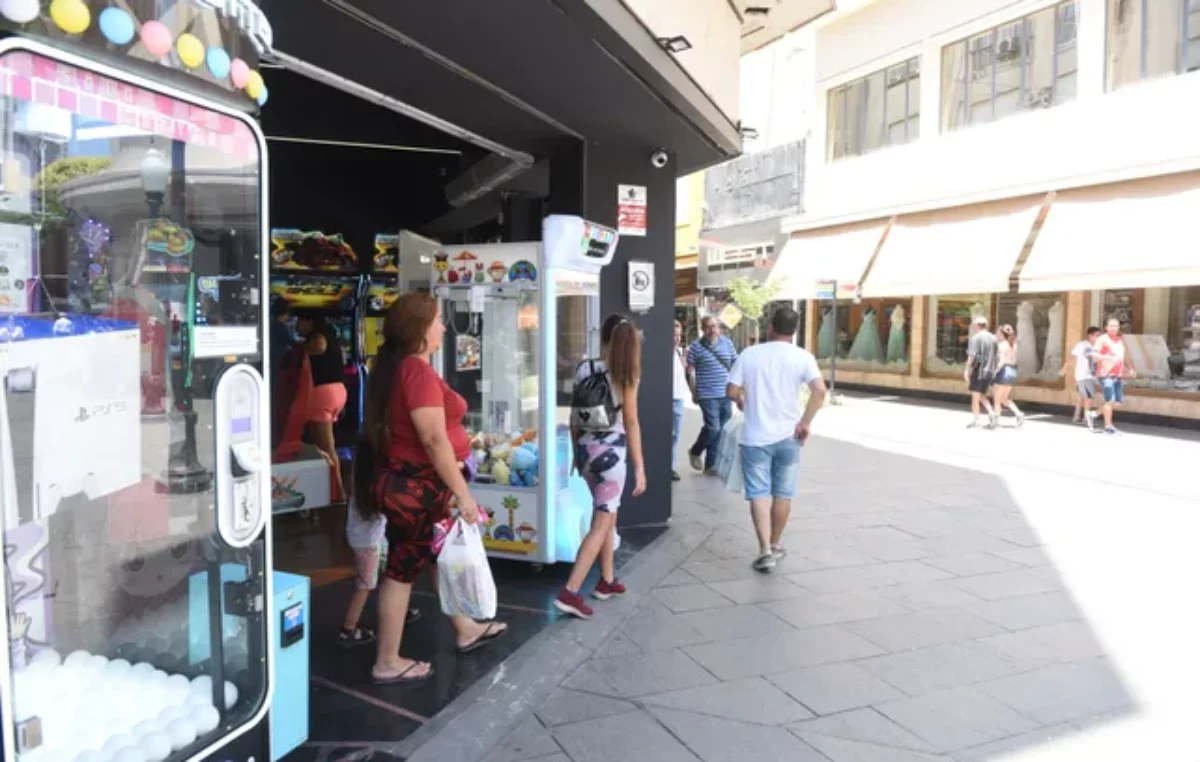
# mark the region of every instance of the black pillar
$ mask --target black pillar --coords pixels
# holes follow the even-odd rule
[[[551,158],[550,213],[575,214],[606,226],[617,227],[618,185],[639,185],[647,188],[647,229],[645,237],[622,235],[613,262],[601,272],[601,318],[615,312],[628,314],[628,262],[643,261],[655,264],[655,305],[648,313],[632,316],[644,335],[643,367],[639,406],[648,490],[638,498],[630,497],[633,481],[631,473],[619,518],[621,526],[667,522],[671,515],[671,458],[673,415],[672,404],[673,372],[671,360],[673,341],[674,300],[675,172],[671,165],[659,170],[651,165],[651,149],[586,143],[567,144]]]

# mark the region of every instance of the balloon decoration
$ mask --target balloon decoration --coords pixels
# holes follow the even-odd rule
[[[206,58],[206,63],[209,71],[214,78],[222,80],[229,76],[231,65],[231,61],[230,57],[226,51],[220,48],[211,48],[207,51]]]
[[[251,71],[246,86],[246,90],[250,97],[257,100],[257,99],[265,88],[265,83],[261,74],[257,71]]]
[[[172,42],[172,34],[168,27],[160,22],[152,20],[144,23],[140,30],[140,37],[143,44],[151,55],[158,57],[164,56],[170,51]]]
[[[109,42],[118,45],[128,44],[134,38],[136,30],[133,18],[125,10],[114,7],[110,7],[101,12],[98,18],[99,27],[102,33]]]
[[[189,68],[195,68],[201,65],[205,57],[205,49],[203,43],[195,36],[189,33],[185,33],[180,35],[176,43],[176,51],[181,61]]]
[[[13,23],[24,24],[31,22],[38,18],[40,11],[39,0],[0,0],[0,15]]]
[[[268,99],[269,95],[268,88],[264,85],[260,93],[257,98],[257,102],[260,107],[265,105]]]
[[[49,10],[51,18],[60,29],[68,34],[81,34],[90,26],[91,14],[86,4],[81,0],[52,0]]]
[[[243,60],[239,58],[234,58],[231,64],[231,80],[234,86],[238,89],[242,89],[246,87],[248,83],[250,75],[250,69],[247,63]]]

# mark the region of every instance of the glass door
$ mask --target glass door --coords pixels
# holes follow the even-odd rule
[[[186,758],[258,715],[267,691],[266,620],[267,549],[255,515],[257,453],[252,433],[259,429],[258,376],[245,365],[261,363],[261,142],[242,120],[21,50],[0,53],[0,180],[0,471],[9,675],[4,709],[6,750],[25,762],[119,759],[155,761]],[[240,506],[226,513],[213,506]]]

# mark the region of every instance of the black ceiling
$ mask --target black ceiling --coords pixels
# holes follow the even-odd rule
[[[676,172],[681,173],[730,158],[736,150],[728,138],[733,125],[706,123],[702,133],[677,92],[665,87],[637,48],[647,40],[621,38],[592,11],[596,0],[442,0],[431,2],[380,0],[320,0],[260,0],[274,28],[276,49],[422,109],[505,146],[545,157],[563,138],[573,136],[645,150],[666,147],[676,155]],[[379,30],[350,15],[362,12],[385,27]],[[396,33],[418,43],[416,47],[394,38]]]

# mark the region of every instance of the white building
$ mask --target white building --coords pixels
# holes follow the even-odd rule
[[[1200,0],[868,0],[815,23],[815,97],[808,153],[804,212],[784,222],[791,236],[772,274],[795,299],[816,296],[818,279],[860,286],[861,303],[845,302],[836,327],[810,301],[809,339],[824,357],[837,345],[842,382],[961,394],[966,327],[975,312],[1019,331],[1021,385],[1017,397],[1062,405],[1072,402],[1072,373],[1059,377],[1070,347],[1106,315],[1121,317],[1138,374],[1126,408],[1155,415],[1200,418],[1200,243],[1193,222],[1200,210],[1200,73],[1200,24]]]

